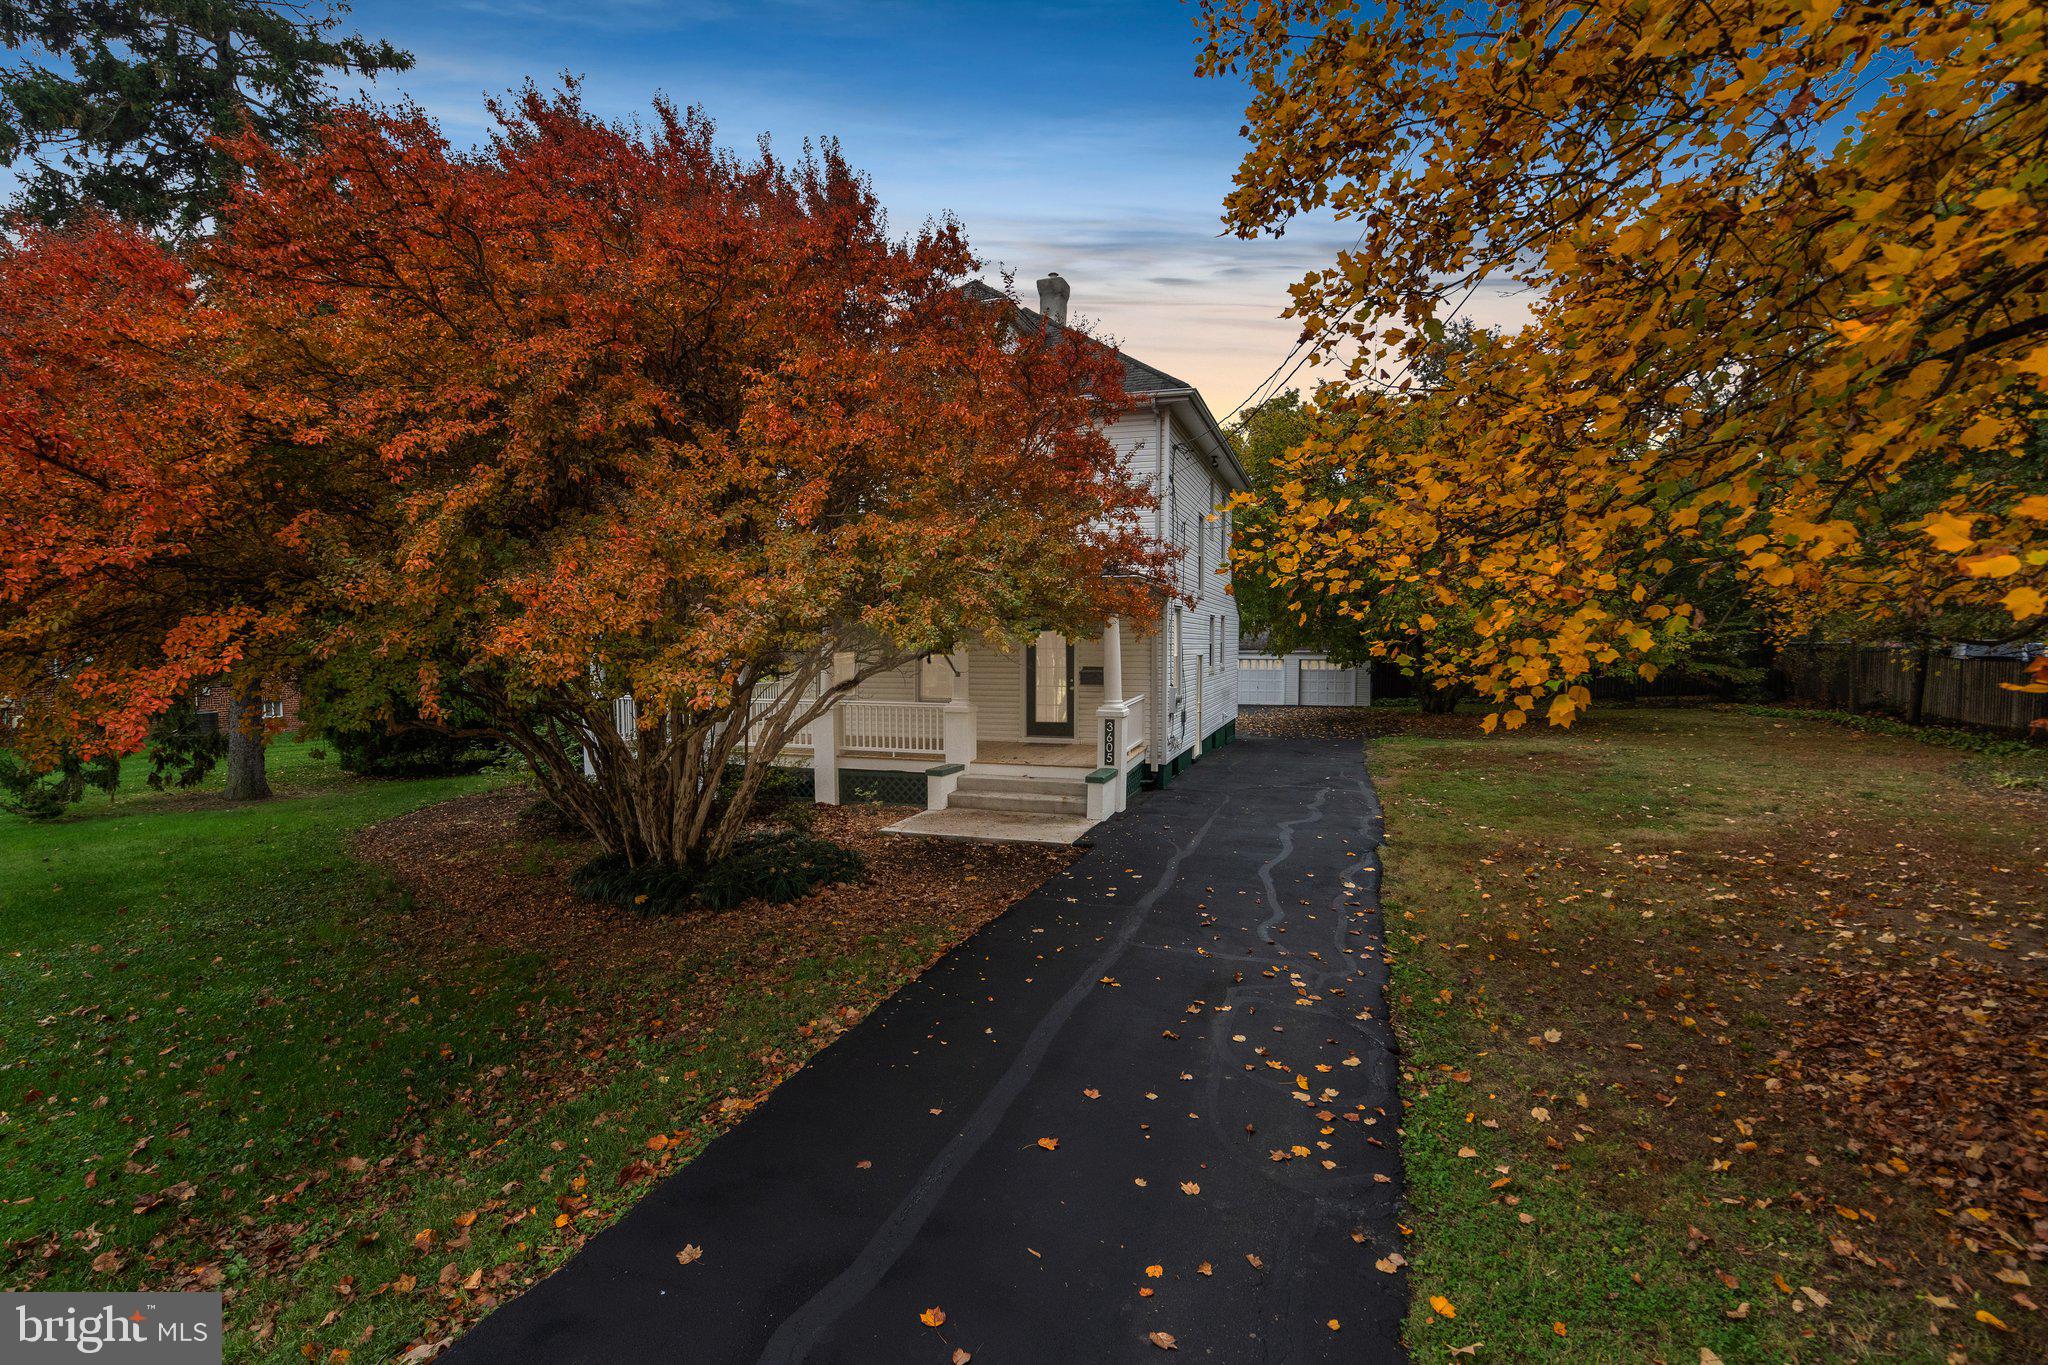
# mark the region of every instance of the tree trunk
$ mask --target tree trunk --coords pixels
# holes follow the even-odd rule
[[[620,734],[609,697],[566,694],[544,709],[490,687],[478,687],[465,698],[490,718],[491,731],[522,756],[553,803],[581,823],[607,852],[632,865],[703,866],[725,858],[743,832],[776,752],[867,678],[909,662],[916,654],[894,653],[873,659],[851,677],[826,684],[833,650],[828,646],[777,670],[782,685],[773,698],[756,709],[757,678],[744,677],[727,705],[711,711],[654,710],[654,700],[641,698],[633,734]],[[573,756],[565,741],[571,735],[581,750]],[[731,787],[720,789],[729,772],[736,778]]]
[[[1453,713],[1462,697],[1462,689],[1454,687],[1438,688],[1425,685],[1419,689],[1419,703],[1422,713],[1432,715],[1447,715]]]
[[[1907,723],[1917,727],[1923,723],[1931,650],[1931,644],[1923,639],[1916,648],[1913,682],[1908,706]]]
[[[266,739],[264,734],[260,691],[238,691],[234,696],[232,713],[229,718],[227,760],[227,795],[230,800],[249,801],[265,799],[271,796],[265,766]]]

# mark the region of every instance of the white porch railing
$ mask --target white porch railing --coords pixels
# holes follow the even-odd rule
[[[614,727],[630,753],[637,754],[639,746],[638,713],[636,699],[629,694],[615,699],[612,705]]]
[[[756,697],[751,703],[748,720],[748,731],[745,739],[746,745],[753,746],[765,743],[767,723],[766,713],[782,704],[783,698],[771,697]],[[799,752],[808,751],[811,745],[807,726],[789,735],[782,747],[782,752]]]
[[[944,705],[940,703],[859,700],[855,699],[839,703],[840,728],[839,742],[842,749],[913,755],[941,755],[944,751]]]
[[[1117,765],[1121,771],[1127,770],[1130,758],[1142,754],[1149,746],[1147,699],[1144,693],[1124,700],[1128,711],[1125,723],[1125,735],[1123,761]]]

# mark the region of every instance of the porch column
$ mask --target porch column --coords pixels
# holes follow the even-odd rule
[[[839,805],[838,760],[839,709],[836,703],[813,720],[808,728],[812,751],[812,766],[814,785],[814,801],[820,804]]]
[[[950,657],[954,674],[951,699],[946,703],[942,718],[944,759],[947,764],[970,764],[975,761],[978,746],[976,710],[971,699],[968,648],[964,645],[955,648]]]
[[[1097,785],[1090,786],[1091,817],[1098,815],[1095,809],[1099,800],[1104,815],[1127,807],[1127,790],[1130,708],[1124,692],[1121,652],[1121,624],[1119,616],[1110,616],[1105,624],[1102,638],[1104,654],[1103,700],[1096,711],[1099,767],[1113,769],[1116,776],[1097,797]]]
[[[1106,625],[1103,638],[1104,648],[1104,703],[1120,703],[1124,697],[1121,655],[1121,632],[1120,617],[1111,616]]]

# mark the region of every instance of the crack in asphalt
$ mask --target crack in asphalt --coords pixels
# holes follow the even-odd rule
[[[993,1134],[1003,1117],[1035,1075],[1057,1035],[1115,962],[1130,950],[1149,910],[1174,886],[1181,864],[1200,847],[1224,811],[1219,805],[1186,844],[1178,846],[1147,893],[1132,904],[1105,951],[1037,1024],[1014,1060],[956,1136],[932,1160],[910,1190],[852,1262],[843,1271],[779,1324],[759,1358],[763,1365],[796,1365],[838,1318],[873,1290],[912,1242],[958,1173]]]

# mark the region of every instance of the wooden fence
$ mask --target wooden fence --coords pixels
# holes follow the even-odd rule
[[[1844,710],[1880,709],[1904,715],[1910,711],[1916,676],[1913,649],[1883,645],[1821,644],[1788,646],[1779,659],[1788,698],[1804,703]],[[2048,717],[2048,695],[2013,692],[2000,684],[2027,682],[2024,663],[2010,660],[1959,659],[1937,650],[1928,657],[1922,718],[1927,721],[1959,723],[2024,734],[2035,720]]]

